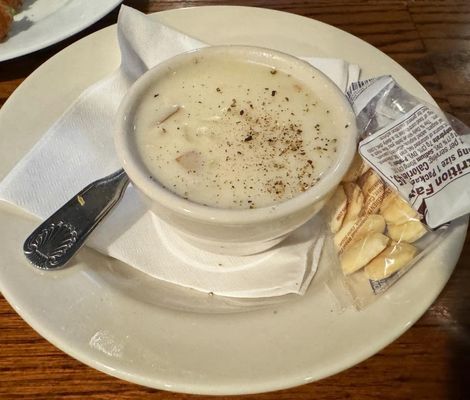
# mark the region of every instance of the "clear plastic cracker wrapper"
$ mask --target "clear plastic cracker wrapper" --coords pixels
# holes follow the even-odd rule
[[[470,212],[470,129],[461,122],[406,92],[389,75],[352,84],[347,94],[356,114],[360,138],[357,154],[348,172],[344,177],[325,210],[331,233],[338,268],[356,307],[363,308],[382,294],[444,238],[449,222]]]

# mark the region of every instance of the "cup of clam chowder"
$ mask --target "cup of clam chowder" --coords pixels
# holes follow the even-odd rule
[[[171,226],[186,240],[203,249],[218,253],[244,255],[263,251],[277,244],[291,232],[312,218],[328,200],[352,161],[356,148],[357,129],[353,112],[345,96],[329,78],[306,62],[275,50],[245,46],[214,46],[183,53],[156,66],[137,80],[126,95],[118,111],[115,133],[117,154],[133,184],[149,203],[154,213]]]

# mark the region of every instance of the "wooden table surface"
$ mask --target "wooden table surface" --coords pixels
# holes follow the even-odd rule
[[[421,82],[443,108],[457,116],[470,126],[470,3],[466,1],[371,1],[247,0],[222,2],[218,0],[129,0],[124,3],[145,12],[153,12],[167,9],[210,4],[241,4],[276,9],[302,15],[325,22],[358,36],[383,51],[399,63]],[[421,319],[402,336],[378,354],[348,370],[318,382],[279,392],[233,398],[281,399],[470,399],[470,238],[468,234],[465,246],[453,276],[437,300]],[[16,313],[0,295],[0,399],[28,398],[41,399],[202,399],[207,397],[185,395],[150,389],[122,381],[91,369],[58,350],[37,334]],[[42,51],[0,64],[0,107],[19,84],[43,62],[73,42],[97,30],[116,22],[117,14],[117,9],[93,26],[65,41]]]

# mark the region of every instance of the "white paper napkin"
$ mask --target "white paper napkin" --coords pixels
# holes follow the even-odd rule
[[[207,45],[168,27],[131,8],[121,6],[118,23],[118,36],[122,57],[121,67],[110,76],[88,88],[46,133],[0,184],[0,200],[8,202],[43,220],[87,184],[120,168],[115,153],[112,134],[114,114],[127,89],[147,69],[179,53]],[[144,206],[132,185],[127,190],[122,202],[92,235],[88,242],[88,246],[163,280],[199,290],[227,296],[248,297],[264,297],[295,293],[302,294],[315,273],[324,240],[314,220],[307,224],[274,249],[258,255],[246,257],[232,257],[216,255],[199,250],[187,244]],[[351,82],[359,79],[359,67],[350,65],[342,60],[307,58],[310,63],[324,71],[344,92]]]

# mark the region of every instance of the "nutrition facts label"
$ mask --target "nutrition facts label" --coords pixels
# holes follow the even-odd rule
[[[464,190],[470,185],[470,147],[452,128],[448,122],[431,109],[424,105],[418,105],[393,123],[383,128],[360,142],[359,147],[360,154],[381,175],[383,179],[396,189],[419,212],[423,215],[427,223],[432,229],[452,219],[448,212],[443,212],[443,207],[447,207],[452,204],[456,210],[466,206],[470,200]]]

